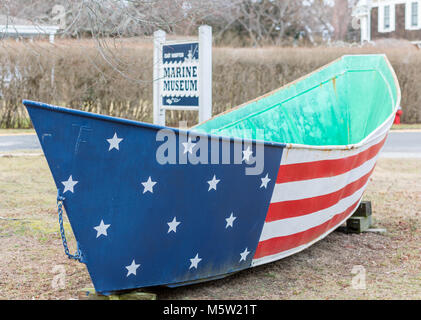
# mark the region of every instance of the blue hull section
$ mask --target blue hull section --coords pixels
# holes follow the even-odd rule
[[[234,148],[243,143],[239,140],[205,136],[191,138],[194,148],[189,142],[190,132],[166,128],[176,139],[175,149],[168,149],[166,155],[175,150],[177,164],[161,164],[157,156],[168,139],[157,139],[157,134],[162,127],[99,115],[28,101],[24,101],[40,141],[59,193],[64,199],[64,207],[96,290],[103,293],[147,286],[193,283],[201,279],[215,278],[250,267],[260,236],[272,193],[282,154],[283,146],[264,144],[264,168],[260,175],[246,175],[245,169],[253,166],[243,161],[239,164],[233,163]],[[201,163],[183,163],[183,156],[189,158],[199,146],[201,139],[211,152],[201,155]],[[223,150],[230,150],[232,164],[223,164]],[[261,186],[262,180],[267,174],[271,179],[266,188]],[[219,150],[211,147],[216,141]],[[256,152],[254,143],[250,149]]]

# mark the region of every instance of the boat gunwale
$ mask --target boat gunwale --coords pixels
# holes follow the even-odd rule
[[[365,144],[372,139],[378,129],[381,128],[387,124],[395,114],[399,106],[401,99],[401,91],[397,77],[397,76],[386,54],[355,54],[357,55],[347,54],[340,57],[293,81],[262,95],[223,112],[208,119],[192,127],[192,131],[196,127],[216,118],[223,115],[246,106],[274,94],[279,91],[295,84],[311,76],[349,56],[376,56],[383,57],[390,71],[393,78],[396,90],[396,103],[392,112],[382,123],[363,139],[357,143],[344,145],[312,145],[289,143],[284,143],[286,149],[308,149],[325,151],[336,150],[346,150],[358,148]]]
[[[90,118],[94,118],[105,121],[109,121],[154,130],[171,130],[179,134],[193,134],[199,137],[205,137],[216,140],[251,143],[262,144],[266,146],[286,148],[289,149],[305,149],[326,151],[337,150],[348,150],[358,148],[370,141],[377,132],[379,128],[383,127],[394,117],[400,103],[401,97],[401,91],[396,74],[390,62],[385,54],[375,54],[384,58],[388,66],[393,78],[396,90],[396,103],[392,113],[375,129],[362,140],[358,143],[343,145],[311,145],[288,143],[283,143],[272,141],[245,138],[241,138],[200,132],[194,130],[195,127],[222,115],[233,111],[273,94],[278,91],[290,86],[312,75],[341,60],[347,56],[373,56],[369,54],[363,55],[344,55],[304,76],[299,78],[292,82],[272,91],[219,114],[188,129],[183,129],[165,126],[117,117],[89,112],[81,110],[58,106],[36,101],[23,99],[22,102],[26,107],[34,107],[48,109],[57,112],[74,114],[80,116]]]
[[[108,121],[137,127],[141,127],[152,130],[170,130],[180,134],[188,135],[193,134],[199,137],[205,137],[216,140],[222,139],[222,141],[227,141],[263,144],[271,147],[275,146],[284,148],[287,145],[284,143],[274,142],[262,140],[243,138],[224,136],[200,132],[188,129],[183,129],[159,125],[123,118],[94,113],[81,110],[58,106],[36,101],[23,99],[22,102],[26,107],[32,107],[51,110],[56,112],[73,114],[88,118],[92,118],[104,121]]]

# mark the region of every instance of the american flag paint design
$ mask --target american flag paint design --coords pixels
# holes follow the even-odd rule
[[[316,241],[319,240],[345,221],[356,209],[359,204],[370,177],[374,169],[378,155],[386,139],[387,133],[391,125],[392,118],[371,134],[368,140],[359,147],[348,150],[322,150],[307,148],[298,148],[284,149],[277,176],[276,182],[257,248],[252,262],[254,266],[280,259],[304,249]]]
[[[208,154],[208,164],[160,165],[154,155],[163,142],[156,141],[157,126],[25,101],[58,190],[65,197],[64,206],[96,291],[104,293],[119,290],[158,285],[176,286],[219,277],[247,268],[279,259],[299,251],[325,236],[349,217],[358,206],[391,123],[387,122],[373,132],[367,140],[355,148],[324,150],[277,144],[266,144],[264,150],[264,171],[259,175],[246,175],[245,170],[249,165],[244,161],[240,164],[211,164],[216,155]],[[195,141],[184,139],[186,144],[177,144],[176,154],[191,154],[195,149]],[[220,143],[219,154],[224,147],[233,153],[238,140],[215,137]],[[247,157],[256,149],[243,146],[243,153]],[[178,140],[184,134],[176,129],[172,129]]]

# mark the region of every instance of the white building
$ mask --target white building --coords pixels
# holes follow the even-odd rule
[[[352,15],[357,18],[360,23],[356,24],[360,27],[361,35],[361,42],[364,42],[384,38],[406,39],[416,43],[421,42],[421,0],[360,0]]]

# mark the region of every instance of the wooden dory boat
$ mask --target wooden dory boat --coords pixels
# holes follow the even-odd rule
[[[178,286],[222,277],[234,272],[280,259],[300,251],[326,236],[351,216],[359,204],[394,118],[400,99],[400,89],[393,69],[384,55],[345,56],[297,81],[200,124],[189,130],[169,128],[28,101],[24,101],[40,141],[58,190],[59,216],[61,221],[61,202],[65,208],[78,245],[78,254],[73,257],[86,264],[96,290],[105,294],[119,290],[159,285]]]

